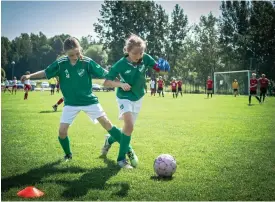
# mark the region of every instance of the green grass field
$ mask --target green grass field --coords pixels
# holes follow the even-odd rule
[[[185,95],[174,100],[171,94],[166,94],[165,98],[145,96],[142,109],[133,133],[132,144],[140,160],[139,168],[132,170],[119,170],[115,162],[118,151],[117,143],[112,147],[106,160],[99,158],[100,152],[106,132],[98,125],[94,125],[84,113],[80,113],[71,127],[69,132],[73,154],[73,161],[66,163],[62,161],[63,154],[57,138],[59,122],[62,111],[62,106],[54,113],[51,107],[62,95],[49,96],[50,92],[31,92],[28,100],[24,102],[22,91],[16,95],[2,94],[2,153],[1,172],[2,200],[24,200],[17,197],[16,193],[27,186],[35,186],[46,194],[37,200],[152,200],[160,201],[175,200],[275,200],[275,98],[268,97],[266,103],[259,105],[254,97],[252,101],[253,106],[247,106],[248,98],[243,96],[235,98],[231,96],[215,96],[211,99],[205,99],[205,95]],[[172,180],[162,180],[154,178],[153,161],[161,153],[167,153],[176,157],[178,168]],[[103,93],[96,93],[111,121],[118,126],[122,126],[122,122],[117,119],[118,112],[114,92]]]

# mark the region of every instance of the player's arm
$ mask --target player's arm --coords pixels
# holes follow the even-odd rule
[[[160,72],[160,68],[158,66],[157,62],[149,55],[145,53],[144,55],[144,59],[146,62],[146,66],[147,66],[152,69],[156,71],[156,72]]]
[[[115,88],[119,87],[123,89],[124,91],[128,91],[132,88],[131,87],[129,84],[120,82],[117,78],[119,74],[118,68],[119,62],[117,63],[113,66],[105,77],[105,80],[103,84],[106,87],[115,87]]]
[[[26,75],[24,75],[21,77],[21,81],[24,82],[24,81],[32,78],[36,78],[36,79],[40,78],[44,78],[45,77],[45,73],[44,70],[42,70],[37,72],[36,72],[32,74]]]
[[[89,74],[94,76],[98,78],[105,78],[106,74],[107,76],[108,71],[102,67],[94,61],[91,59],[88,66],[88,72]]]
[[[59,65],[57,61],[56,61],[50,65],[44,70],[39,71],[29,75],[23,75],[21,78],[22,83],[24,80],[33,79],[37,79],[47,77],[45,78],[49,79],[58,75],[59,75]]]
[[[258,84],[256,82],[256,84],[251,86],[250,84],[251,89],[252,88],[257,87]]]

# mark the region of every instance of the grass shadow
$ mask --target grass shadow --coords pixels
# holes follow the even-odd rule
[[[54,174],[61,173],[74,173],[85,172],[88,170],[82,168],[76,167],[60,168],[54,167],[58,165],[63,161],[59,160],[52,163],[46,164],[40,167],[32,169],[25,173],[1,179],[1,191],[3,192],[7,191],[12,188],[17,187],[21,187],[30,186],[35,184],[41,182],[43,178],[48,177]]]
[[[43,111],[38,112],[40,113],[56,113],[60,111],[47,110]]]
[[[150,179],[156,181],[169,181],[173,180],[173,176],[169,177],[154,176],[151,176]]]
[[[64,180],[56,180],[51,182],[56,183],[66,187],[66,190],[60,195],[65,198],[67,199],[65,200],[76,200],[80,197],[81,197],[85,196],[88,192],[90,190],[105,190],[114,187],[119,189],[112,195],[116,195],[122,197],[127,196],[130,188],[128,183],[123,183],[107,184],[107,182],[111,177],[116,175],[119,171],[120,169],[115,162],[105,158],[103,159],[106,165],[106,167],[101,167],[89,169],[78,179],[70,181]],[[92,196],[96,198],[89,198],[89,200],[97,200],[97,196]]]

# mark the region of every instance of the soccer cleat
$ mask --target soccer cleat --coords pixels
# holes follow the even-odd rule
[[[104,156],[106,156],[108,152],[111,147],[111,146],[108,141],[108,140],[110,136],[108,133],[106,136],[105,134],[105,142],[101,150],[101,154]]]
[[[66,154],[64,157],[65,162],[70,161],[68,160],[72,160],[72,154]]]
[[[129,169],[133,169],[133,167],[128,163],[126,159],[122,160],[117,162],[120,167],[123,168]]]
[[[56,104],[52,106],[53,110],[56,112],[58,107]]]
[[[137,167],[138,163],[138,158],[133,149],[127,153],[127,155],[130,161],[132,167]]]

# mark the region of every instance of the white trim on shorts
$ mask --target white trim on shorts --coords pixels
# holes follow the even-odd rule
[[[66,105],[63,109],[62,115],[60,121],[60,123],[66,123],[71,125],[78,114],[81,111],[85,112],[94,123],[94,124],[98,123],[98,120],[97,120],[99,117],[106,116],[106,114],[101,105],[98,103],[99,104],[94,104],[86,106],[70,106]]]

